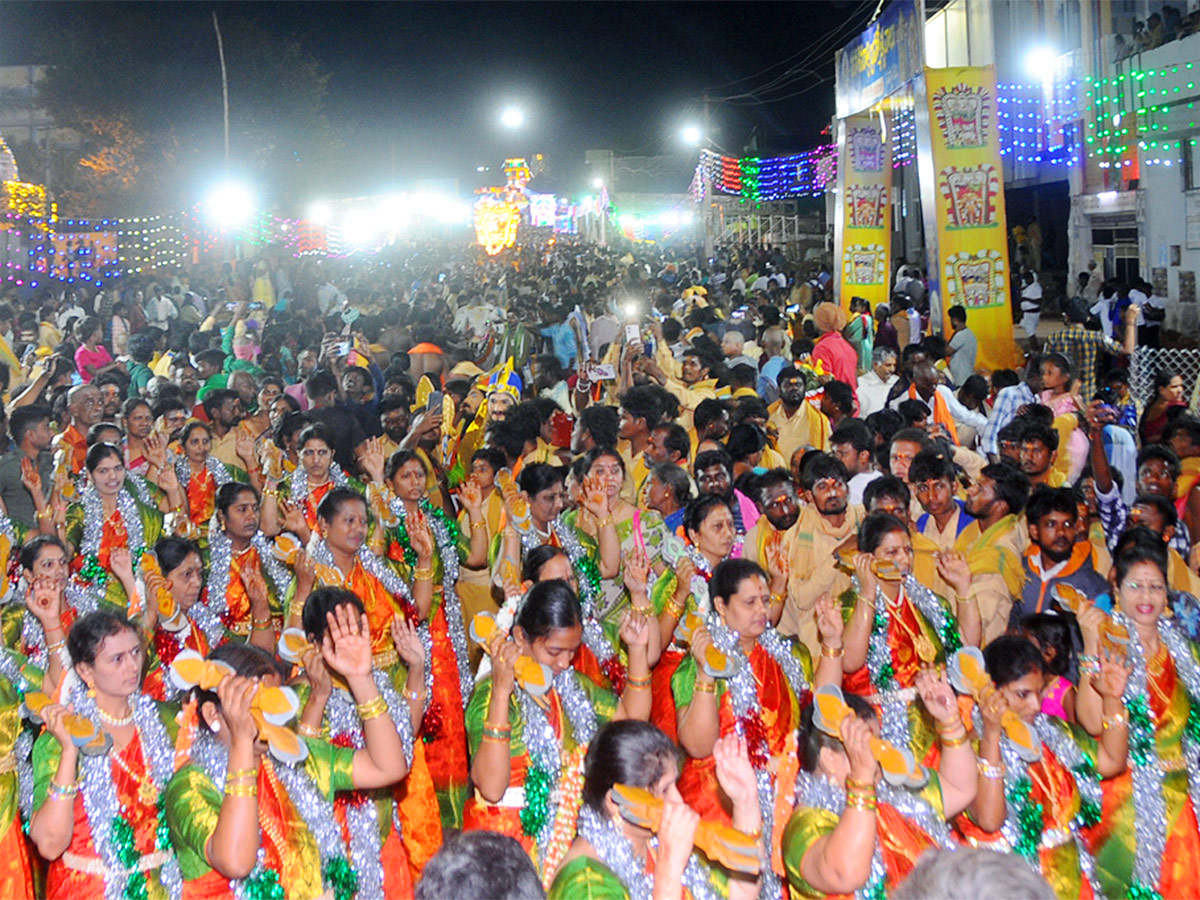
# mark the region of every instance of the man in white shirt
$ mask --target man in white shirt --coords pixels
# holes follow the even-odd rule
[[[883,409],[886,405],[886,399],[892,387],[899,380],[896,373],[897,363],[897,356],[889,346],[875,346],[872,355],[872,369],[858,378],[859,417],[864,419],[873,412]]]
[[[988,423],[987,415],[970,409],[960,402],[950,388],[940,383],[937,371],[930,361],[922,361],[913,366],[913,383],[907,392],[903,392],[892,401],[891,408],[898,408],[900,403],[908,399],[916,399],[921,401],[929,408],[931,422],[938,422],[937,407],[944,404],[945,410],[955,422],[973,427],[980,434]]]
[[[170,326],[170,320],[178,317],[178,309],[172,301],[163,291],[162,286],[156,286],[152,296],[146,303],[145,311],[149,325],[164,331],[168,330]]]
[[[971,375],[975,374],[977,350],[977,340],[975,334],[966,325],[967,314],[964,306],[957,305],[949,308],[948,317],[953,334],[947,346],[950,355],[949,364],[950,375],[955,385],[961,387]]]
[[[1160,328],[1166,314],[1166,299],[1155,290],[1152,285],[1143,281],[1139,284],[1140,289],[1138,293],[1146,297],[1144,302],[1138,301],[1133,290],[1130,291],[1130,299],[1139,304],[1138,324],[1138,345],[1143,346],[1156,347],[1160,346]]]
[[[739,328],[730,327],[725,333],[722,339],[721,346],[722,352],[725,357],[725,363],[728,369],[740,364],[750,365],[757,372],[758,368],[756,360],[744,354],[745,336]]]

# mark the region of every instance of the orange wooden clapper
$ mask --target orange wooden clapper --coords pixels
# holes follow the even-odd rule
[[[917,765],[912,753],[906,748],[899,748],[883,738],[871,737],[870,744],[872,754],[879,763],[885,779],[890,784],[899,786],[918,787],[926,784],[927,776],[923,768]],[[816,727],[830,736],[840,739],[840,727],[843,720],[854,713],[847,704],[840,686],[829,684],[815,692],[813,722]]]
[[[112,743],[111,738],[104,730],[85,717],[74,713],[67,713],[63,721],[73,742],[85,755],[101,755],[107,752]],[[44,708],[54,702],[51,697],[42,692],[34,691],[26,694],[24,698],[24,706],[29,718],[35,722],[43,722],[41,713]]]
[[[728,656],[711,643],[705,651],[703,663],[706,674],[712,678],[728,678],[736,674],[740,667],[738,661]],[[700,615],[693,611],[688,610],[679,619],[673,636],[682,643],[689,643],[696,629],[703,625],[704,621]]]
[[[514,677],[518,684],[530,695],[538,697],[548,692],[552,686],[553,674],[550,668],[524,655],[518,658],[514,666]],[[490,646],[490,642],[496,633],[497,625],[494,615],[485,611],[475,614],[469,626],[469,636],[488,653]]]

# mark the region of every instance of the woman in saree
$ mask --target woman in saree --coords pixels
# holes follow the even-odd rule
[[[199,546],[189,539],[171,536],[160,539],[153,550],[162,574],[146,575],[146,620],[152,636],[148,655],[149,661],[143,687],[144,692],[159,701],[174,700],[179,690],[171,683],[166,670],[182,650],[190,649],[204,656],[209,652],[210,643],[203,627],[201,596],[204,588],[204,569]],[[160,590],[170,595],[176,614],[164,620],[157,600]]]
[[[62,704],[49,704],[40,712],[47,728],[33,746],[33,810],[28,833],[42,857],[49,861],[45,896],[53,899],[128,895],[164,898],[179,875],[172,848],[160,831],[159,800],[174,770],[174,712],[141,692],[144,651],[139,627],[118,614],[101,610],[82,616],[71,628],[67,646],[75,675],[63,687]],[[87,720],[109,749],[95,755],[83,755],[69,728],[68,712]]]
[[[318,509],[325,496],[335,488],[348,487],[361,494],[364,490],[358,481],[350,478],[333,459],[333,440],[322,425],[314,424],[303,428],[297,440],[299,467],[288,478],[278,482],[270,478],[266,484],[262,511],[264,532],[272,536],[283,530],[292,531],[303,543],[307,543],[317,523]]]
[[[425,864],[444,841],[433,784],[430,778],[424,742],[415,739],[420,727],[426,696],[424,646],[414,623],[398,619],[393,624],[393,637],[406,677],[398,689],[389,673],[373,666],[371,674],[394,719],[409,772],[400,784],[371,792],[374,811],[365,808],[366,798],[338,807],[339,822],[351,833],[359,834],[366,843],[359,854],[383,858],[384,897],[408,897]],[[365,747],[364,729],[347,686],[340,676],[335,682],[320,650],[328,629],[329,616],[344,607],[356,621],[365,613],[361,599],[343,588],[326,587],[315,590],[305,603],[302,620],[310,647],[300,659],[310,689],[297,728],[306,737],[321,737],[337,746]]]
[[[193,420],[184,427],[180,439],[183,455],[176,463],[176,473],[187,497],[188,518],[195,530],[193,534],[202,537],[206,536],[215,508],[215,498],[218,488],[233,480],[233,476],[223,463],[211,454],[212,434],[210,427],[204,422]]]
[[[0,648],[0,758],[10,761],[0,773],[0,897],[28,900],[45,895],[41,889],[40,866],[33,864],[28,841],[23,827],[19,767],[30,758],[34,735],[25,725],[22,714],[24,696],[29,691],[53,691],[63,672],[59,653],[51,654],[51,669],[44,671],[20,654],[6,648]],[[28,603],[32,606],[40,600],[48,617],[58,613],[57,599],[61,596],[61,589],[42,584],[33,587]]]
[[[127,488],[123,453],[115,444],[99,443],[88,449],[85,465],[89,480],[77,501],[65,507],[57,502],[54,513],[54,526],[58,537],[75,550],[74,565],[77,580],[94,601],[124,614],[135,591],[133,568],[135,560],[163,534],[163,513],[135,497]],[[164,463],[158,473],[159,485],[165,490],[171,510],[183,510],[184,499],[176,474]]]
[[[1095,742],[1080,729],[1040,712],[1045,663],[1041,651],[1027,637],[1004,635],[987,644],[983,657],[996,690],[988,692],[979,707],[982,729],[978,749],[978,794],[968,813],[958,820],[959,829],[972,844],[1014,852],[1045,878],[1060,899],[1096,897],[1096,888],[1086,873],[1093,872],[1093,862],[1081,830],[1096,824],[1101,812],[1101,778],[1112,778],[1125,771],[1128,730],[1123,723],[1105,730]],[[1094,685],[1101,691],[1106,716],[1119,716],[1128,671],[1119,662],[1102,659],[1100,676]],[[1004,733],[1002,718],[1009,709],[1030,727],[1040,747],[1040,757],[1030,762]],[[1090,606],[1081,616],[1102,620],[1104,615]]]
[[[89,610],[92,605],[84,590],[71,582],[67,548],[57,537],[38,535],[22,545],[18,559],[25,588],[24,602],[13,602],[5,605],[3,617],[4,642],[46,673],[47,682],[53,689],[61,679],[67,633],[80,613],[76,603]]]
[[[866,299],[859,297],[852,297],[849,306],[850,318],[844,330],[845,339],[855,348],[858,358],[858,372],[868,372],[871,368],[875,337],[874,322],[871,315],[870,304]]]
[[[1098,880],[1106,896],[1200,896],[1200,840],[1194,796],[1200,781],[1200,765],[1192,723],[1200,696],[1200,670],[1195,649],[1167,614],[1167,547],[1157,535],[1140,526],[1127,532],[1115,552],[1111,576],[1116,604],[1111,623],[1128,630],[1127,664],[1131,672],[1122,698],[1127,710],[1114,712],[1103,696],[1103,673],[1096,670],[1105,645],[1098,622],[1080,616],[1083,647],[1076,707],[1077,721],[1093,736],[1101,740],[1106,730],[1128,729],[1130,767],[1123,775],[1104,781],[1101,821],[1090,833]]]
[[[846,626],[844,667],[847,691],[867,697],[879,713],[883,736],[897,746],[911,749],[918,761],[928,762],[935,744],[933,722],[912,700],[917,696],[916,677],[921,668],[945,664],[946,658],[965,643],[978,646],[982,626],[977,604],[969,597],[970,571],[964,557],[948,553],[942,570],[959,598],[957,619],[945,602],[913,577],[914,550],[906,524],[888,513],[872,513],[860,525],[854,565],[857,584],[851,587],[853,610]]]
[[[709,583],[716,566],[729,557],[737,539],[732,512],[723,498],[713,495],[704,495],[689,502],[684,512],[683,525],[687,543],[674,569],[667,568],[655,582],[650,597],[659,632],[659,639],[664,650],[654,672],[652,722],[674,740],[676,736],[676,710],[670,686],[675,670],[687,655],[687,643],[674,637],[677,625],[686,612],[705,617],[710,610]]]
[[[602,491],[607,500],[608,514],[614,524],[619,546],[619,559],[627,558],[635,550],[645,554],[656,572],[662,571],[661,548],[666,531],[660,514],[652,510],[644,510],[619,497],[625,478],[625,464],[619,453],[611,448],[593,447],[572,467],[576,480],[585,490],[589,487]],[[592,599],[594,614],[610,635],[614,634],[622,613],[630,605],[630,596],[620,577],[621,565],[613,575],[602,575],[598,591]],[[583,506],[564,512],[562,519],[565,524],[585,534],[599,547],[600,535],[599,520]]]
[[[276,644],[277,630],[283,618],[282,600],[291,585],[291,575],[284,564],[277,558],[272,545],[260,528],[260,509],[259,494],[253,486],[230,481],[220,487],[215,497],[216,527],[210,530],[208,548],[209,578],[208,589],[203,601],[210,615],[204,627],[213,647],[227,640],[248,641],[272,652]]]
[[[564,580],[535,583],[526,596],[510,632],[497,631],[489,646],[491,673],[478,681],[466,714],[475,795],[466,803],[463,830],[489,829],[517,838],[540,867],[544,863],[555,821],[556,793],[573,751],[593,738],[598,727],[611,720],[630,718],[644,721],[650,713],[650,675],[645,653],[650,624],[645,617],[629,612],[621,625],[621,636],[629,656],[629,674],[621,698],[578,673],[570,663],[582,640],[582,611],[575,593]],[[539,696],[515,678],[516,662],[523,656],[547,668],[551,674],[551,688]]]
[[[681,662],[670,683],[676,706],[679,744],[687,754],[679,784],[680,795],[705,819],[732,824],[732,813],[722,797],[715,769],[714,747],[720,738],[737,733],[746,739],[752,766],[765,775],[758,783],[764,851],[769,859],[773,851],[776,776],[786,757],[795,753],[787,744],[800,722],[801,705],[810,692],[826,684],[841,684],[843,623],[840,611],[828,595],[818,598],[815,613],[823,651],[815,674],[805,645],[779,635],[770,624],[771,601],[765,572],[750,560],[732,559],[718,564],[709,585],[713,609],[691,637],[690,655]],[[711,646],[730,661],[733,674],[715,677],[706,660]],[[764,872],[764,896],[777,896],[780,881],[772,872]],[[791,790],[790,777],[782,789]]]
[[[693,851],[693,839],[700,816],[688,807],[675,785],[679,775],[678,750],[670,738],[648,723],[621,720],[600,728],[587,753],[577,836],[556,875],[548,893],[549,900],[575,900],[583,897],[608,900],[696,900],[721,897],[730,900],[755,900],[759,894],[758,879],[731,875]],[[732,803],[734,828],[754,834],[761,825],[755,781],[744,740],[732,735],[717,742],[714,748],[718,781]],[[650,830],[623,820],[611,792],[617,784],[643,788],[663,802],[663,813],[655,841]]]
[[[457,523],[429,501],[426,494],[426,470],[420,457],[412,450],[398,450],[388,459],[382,475],[393,494],[388,511],[392,519],[385,531],[387,561],[404,582],[412,583],[421,578],[432,586],[428,604],[416,604],[420,621],[428,621],[433,650],[432,669],[432,700],[442,712],[440,733],[429,743],[430,768],[442,807],[443,825],[447,828],[461,828],[463,805],[466,801],[469,760],[461,717],[474,685],[467,646],[467,630],[457,592],[459,569],[462,564],[478,568],[487,564],[487,531],[483,516],[481,492],[473,482],[464,482],[460,492],[470,520],[469,537],[460,534]],[[432,546],[433,554],[423,567],[410,536],[413,531],[421,531],[422,545]]]
[[[931,848],[956,846],[946,822],[966,809],[977,795],[976,759],[953,692],[945,678],[925,669],[917,679],[917,694],[937,724],[941,750],[938,771],[927,771],[928,781],[922,788],[893,787],[883,781],[870,742],[881,733],[878,719],[867,701],[850,693],[844,697],[853,714],[842,719],[839,738],[828,735],[813,724],[814,706],[804,712],[799,739],[801,770],[797,778],[795,808],[783,832],[781,851],[792,898],[839,898],[884,896],[908,876],[921,854]]]
[[[408,772],[403,747],[385,700],[373,679],[367,617],[356,618],[345,604],[330,614],[320,650],[323,663],[345,683],[361,723],[362,748],[336,746],[316,738],[302,737],[308,753],[301,765],[275,765],[251,713],[251,703],[259,687],[279,687],[285,672],[268,653],[252,645],[224,644],[210,656],[235,670],[212,690],[195,689],[197,727],[188,762],[172,777],[164,799],[166,825],[182,876],[184,900],[263,896],[350,898],[361,892],[380,896],[385,882],[380,859],[365,852],[360,835],[346,834],[336,817],[334,801],[338,794],[382,789],[397,783]]]

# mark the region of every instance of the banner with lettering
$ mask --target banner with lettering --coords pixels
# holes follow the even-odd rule
[[[890,144],[885,142],[879,115],[862,114],[848,117],[841,121],[838,173],[840,186],[835,235],[840,262],[838,298],[843,306],[848,308],[851,298],[857,296],[868,300],[873,308],[889,299],[892,161]]]
[[[1022,357],[1013,339],[1005,205],[997,119],[998,115],[995,68],[991,67],[925,68],[936,195],[937,245],[942,286],[942,311],[946,336],[950,334],[947,309],[960,304],[967,310],[967,324],[978,338],[977,367],[989,369],[1005,368],[1020,364]]]

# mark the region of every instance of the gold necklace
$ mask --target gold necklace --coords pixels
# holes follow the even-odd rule
[[[914,608],[914,616],[918,622],[915,632],[905,622],[902,615],[904,603],[908,601],[902,590],[898,595],[895,604],[885,597],[885,603],[892,621],[896,623],[911,640],[915,651],[919,659],[926,665],[934,663],[936,657],[936,648],[920,626],[919,614]]]

